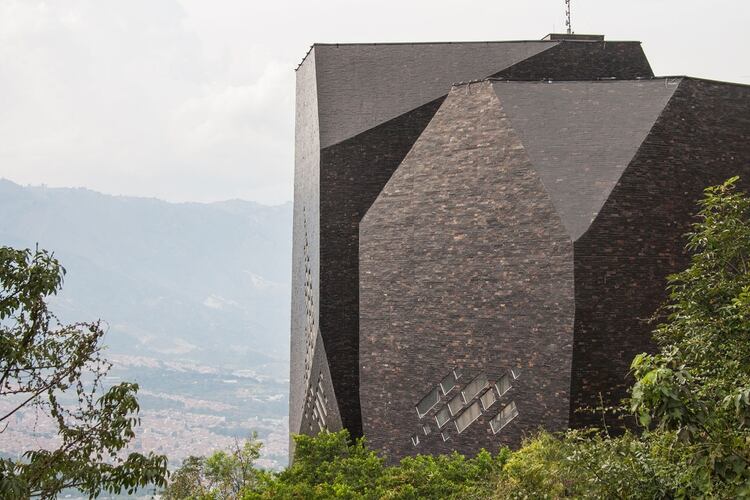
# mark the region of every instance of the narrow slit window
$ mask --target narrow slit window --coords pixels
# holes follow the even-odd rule
[[[482,404],[483,409],[488,410],[497,400],[494,390],[490,389],[483,394],[480,399]]]
[[[451,416],[450,409],[446,406],[439,411],[437,413],[435,417],[438,427],[441,428],[450,420]]]
[[[428,393],[417,405],[416,408],[419,418],[424,417],[439,401],[439,391],[437,387],[436,387]]]
[[[446,395],[457,385],[457,381],[458,377],[454,369],[450,374],[445,377],[441,380],[440,385],[442,392]]]
[[[462,394],[464,398],[465,403],[469,403],[473,399],[488,385],[488,380],[485,374],[481,374],[476,377],[462,390]]]
[[[499,379],[495,385],[499,396],[504,395],[511,387],[511,382],[510,378],[506,372],[500,379]]]
[[[316,396],[317,398],[317,404],[318,404],[323,415],[327,416],[327,410],[322,396],[320,392],[318,392]]]
[[[422,427],[422,429],[424,433],[426,436],[432,433],[432,429],[429,424],[424,424]]]
[[[441,435],[442,439],[444,442],[449,440],[450,438],[450,434],[447,432],[442,432]]]
[[[458,394],[449,401],[448,406],[452,415],[455,415],[463,408],[464,404],[461,394]]]
[[[415,447],[420,443],[419,436],[415,434],[414,433],[411,437],[411,440],[414,447],[415,445]]]
[[[503,408],[490,422],[493,433],[497,433],[510,422],[519,414],[515,402],[511,402]]]
[[[458,417],[455,422],[457,430],[460,434],[462,432],[481,415],[481,411],[479,402],[477,401],[471,405],[462,413]]]
[[[325,424],[325,411],[321,404],[320,399],[316,398],[315,406],[316,406],[318,416],[321,421]]]

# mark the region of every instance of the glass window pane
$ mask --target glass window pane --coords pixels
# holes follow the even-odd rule
[[[490,423],[493,433],[497,433],[511,421],[519,414],[515,402],[511,402],[506,406],[492,419]]]
[[[454,371],[453,371],[442,379],[440,383],[441,389],[443,393],[447,395],[457,384],[457,378]]]
[[[450,411],[452,415],[456,415],[461,409],[465,405],[461,394],[458,394],[450,400],[448,404]]]
[[[488,384],[487,378],[485,374],[480,374],[471,381],[462,391],[463,396],[466,403],[470,402],[473,398],[477,396]]]
[[[450,419],[451,415],[449,408],[446,406],[441,409],[435,416],[438,427],[442,428]]]
[[[483,394],[480,399],[482,403],[482,405],[485,410],[489,408],[494,404],[497,399],[494,390],[490,389]]]
[[[510,378],[507,373],[503,375],[496,384],[497,392],[501,396],[507,392],[511,387],[511,382]]]
[[[436,387],[432,390],[418,403],[416,408],[419,418],[421,418],[438,403],[439,399],[439,395],[438,388]]]
[[[463,432],[465,429],[481,415],[481,411],[480,407],[479,402],[475,402],[467,408],[456,420],[456,426],[459,433]]]

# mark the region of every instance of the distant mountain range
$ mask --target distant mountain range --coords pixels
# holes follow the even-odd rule
[[[153,451],[168,454],[172,468],[188,455],[207,455],[255,432],[265,445],[259,464],[273,469],[286,465],[288,448],[288,406],[290,278],[291,272],[291,203],[274,207],[238,200],[209,204],[164,202],[154,199],[110,196],[83,189],[24,187],[0,178],[0,245],[34,248],[35,244],[54,252],[67,270],[62,292],[50,302],[52,311],[64,322],[104,319],[109,326],[105,341],[109,348],[105,355],[114,365],[104,385],[126,380],[139,383],[142,423],[133,446],[135,451]],[[18,413],[15,423],[0,437],[0,455],[16,456],[31,448],[54,446],[58,439],[53,426],[29,407]]]
[[[209,204],[164,202],[159,200],[105,195],[85,189],[25,187],[0,178],[0,244],[33,248],[35,244],[54,252],[67,270],[63,291],[53,302],[53,309],[65,322],[103,318],[109,326],[106,342],[111,353],[209,365],[232,369],[247,369],[276,378],[288,376],[289,305],[291,262],[291,203],[269,207],[252,202],[237,200]]]

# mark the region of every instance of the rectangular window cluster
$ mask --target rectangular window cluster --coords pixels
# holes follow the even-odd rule
[[[458,417],[455,422],[457,430],[460,434],[462,432],[481,415],[481,409],[478,400],[471,405],[462,413]]]
[[[511,402],[503,408],[490,422],[493,433],[497,433],[511,421],[519,414],[516,406],[515,402]]]
[[[418,415],[420,419],[424,417],[439,401],[439,392],[437,387],[435,387],[417,404],[416,408]]]

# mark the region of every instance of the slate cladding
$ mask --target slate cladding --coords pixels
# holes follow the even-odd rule
[[[602,248],[596,240],[579,249],[607,208],[650,137],[649,131],[667,102],[676,98],[688,80],[655,80],[638,42],[557,41],[314,45],[297,70],[297,92],[291,341],[290,434],[347,428],[354,437],[364,434],[392,457],[457,449],[465,452],[517,443],[524,431],[541,425],[554,430],[585,423],[573,410],[602,388],[618,395],[624,376],[619,365],[607,366],[607,356],[623,360],[630,354],[614,355],[611,339],[611,330],[601,330],[598,305],[606,290],[599,282],[585,283],[577,270],[586,266],[609,277],[609,264],[601,258],[579,259]],[[612,89],[622,89],[610,103],[630,114],[628,119],[598,114]],[[587,141],[586,129],[599,133],[599,147],[574,147]],[[571,156],[558,140],[568,119]],[[490,77],[497,80],[454,87],[446,101],[452,83]],[[569,92],[578,93],[580,105],[570,105]],[[644,346],[642,329],[638,335],[631,347]],[[667,253],[679,250],[681,242],[661,250]],[[439,381],[452,381],[446,394]],[[581,322],[580,307],[591,313]],[[561,166],[568,183],[558,181]],[[581,191],[580,180],[590,183]]]

